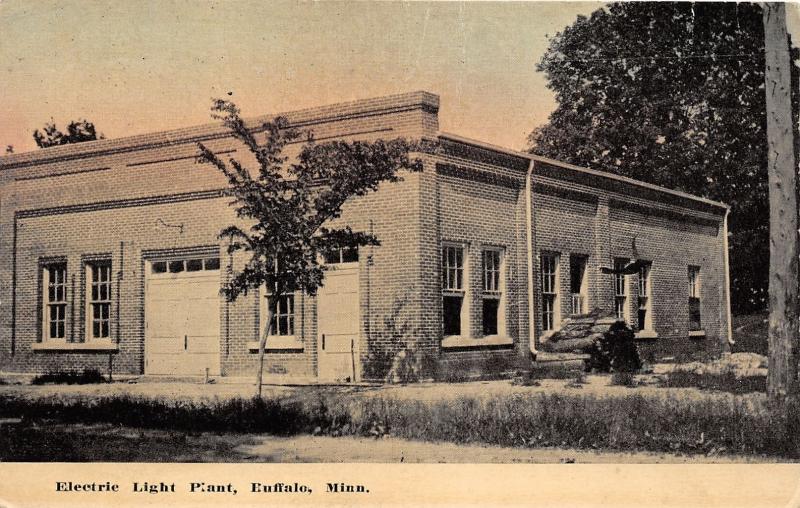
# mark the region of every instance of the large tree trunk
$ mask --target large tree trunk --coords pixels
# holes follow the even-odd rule
[[[785,4],[774,2],[764,3],[763,12],[766,59],[765,85],[767,114],[768,162],[770,211],[769,344],[768,394],[772,400],[784,401],[797,391],[798,290],[798,218],[795,157],[794,151],[791,100],[790,56],[787,41]]]
[[[259,343],[259,355],[257,381],[257,394],[260,399],[262,395],[262,388],[263,374],[265,350],[267,339],[272,330],[272,324],[277,308],[278,296],[270,295],[268,298],[268,318],[267,323],[263,330]]]

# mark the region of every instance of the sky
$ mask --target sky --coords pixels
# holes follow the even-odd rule
[[[356,2],[212,1],[192,0],[32,2],[28,0],[0,0],[0,148],[13,144],[17,153],[36,149],[31,133],[52,119],[61,128],[72,119],[87,118],[108,138],[208,123],[211,97],[230,97],[247,117],[414,90],[425,90],[441,95],[440,130],[516,149],[523,149],[528,132],[546,121],[556,102],[535,65],[547,48],[549,38],[581,16],[603,6],[597,2]],[[798,13],[790,9],[791,27],[800,26]]]

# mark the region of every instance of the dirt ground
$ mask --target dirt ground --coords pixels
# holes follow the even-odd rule
[[[388,436],[380,438],[315,436],[305,435],[282,437],[260,434],[200,433],[142,429],[108,424],[72,425],[41,421],[35,425],[20,423],[13,428],[0,424],[0,461],[29,462],[190,462],[293,463],[470,463],[479,464],[502,463],[627,463],[650,464],[716,463],[758,463],[779,462],[774,458],[756,456],[698,455],[683,455],[643,452],[628,453],[607,451],[580,450],[554,447],[525,448],[412,441]]]
[[[298,462],[443,463],[648,463],[660,464],[691,463],[731,463],[778,462],[765,457],[714,456],[713,457],[648,453],[629,453],[601,452],[555,448],[537,448],[533,449],[472,445],[458,445],[450,443],[433,443],[413,441],[389,437],[380,439],[345,437],[298,436],[289,438],[264,437],[261,443],[241,446],[236,449],[250,460],[269,459],[276,462]]]

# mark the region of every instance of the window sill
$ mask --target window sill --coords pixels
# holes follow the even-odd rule
[[[656,331],[652,330],[642,330],[635,333],[635,338],[638,339],[657,339],[658,335]]]
[[[304,346],[302,342],[298,340],[295,336],[271,336],[267,338],[265,349],[266,351],[275,350],[303,350]],[[247,349],[251,351],[258,351],[259,347],[259,341],[251,341],[247,343]]]
[[[108,341],[101,341],[79,342],[78,343],[47,341],[49,342],[34,343],[31,348],[35,351],[77,351],[90,352],[95,351],[110,352],[114,352],[118,351],[118,344]]]
[[[692,331],[688,331],[688,336],[691,338],[701,338],[706,336],[706,334],[705,330],[696,330]]]
[[[458,348],[475,347],[494,346],[513,345],[513,340],[511,337],[495,335],[481,338],[474,338],[459,336],[448,336],[443,339],[441,345],[444,348]]]

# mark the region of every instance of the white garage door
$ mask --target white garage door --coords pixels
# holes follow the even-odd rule
[[[320,381],[331,382],[341,382],[358,380],[360,376],[360,368],[358,344],[359,322],[358,263],[336,265],[336,269],[326,272],[324,284],[319,290],[317,299],[318,339],[318,365]]]
[[[157,375],[204,375],[207,368],[210,375],[220,375],[220,292],[219,257],[193,258],[151,261],[148,265],[145,294],[145,321],[146,325],[145,344],[145,373]]]

